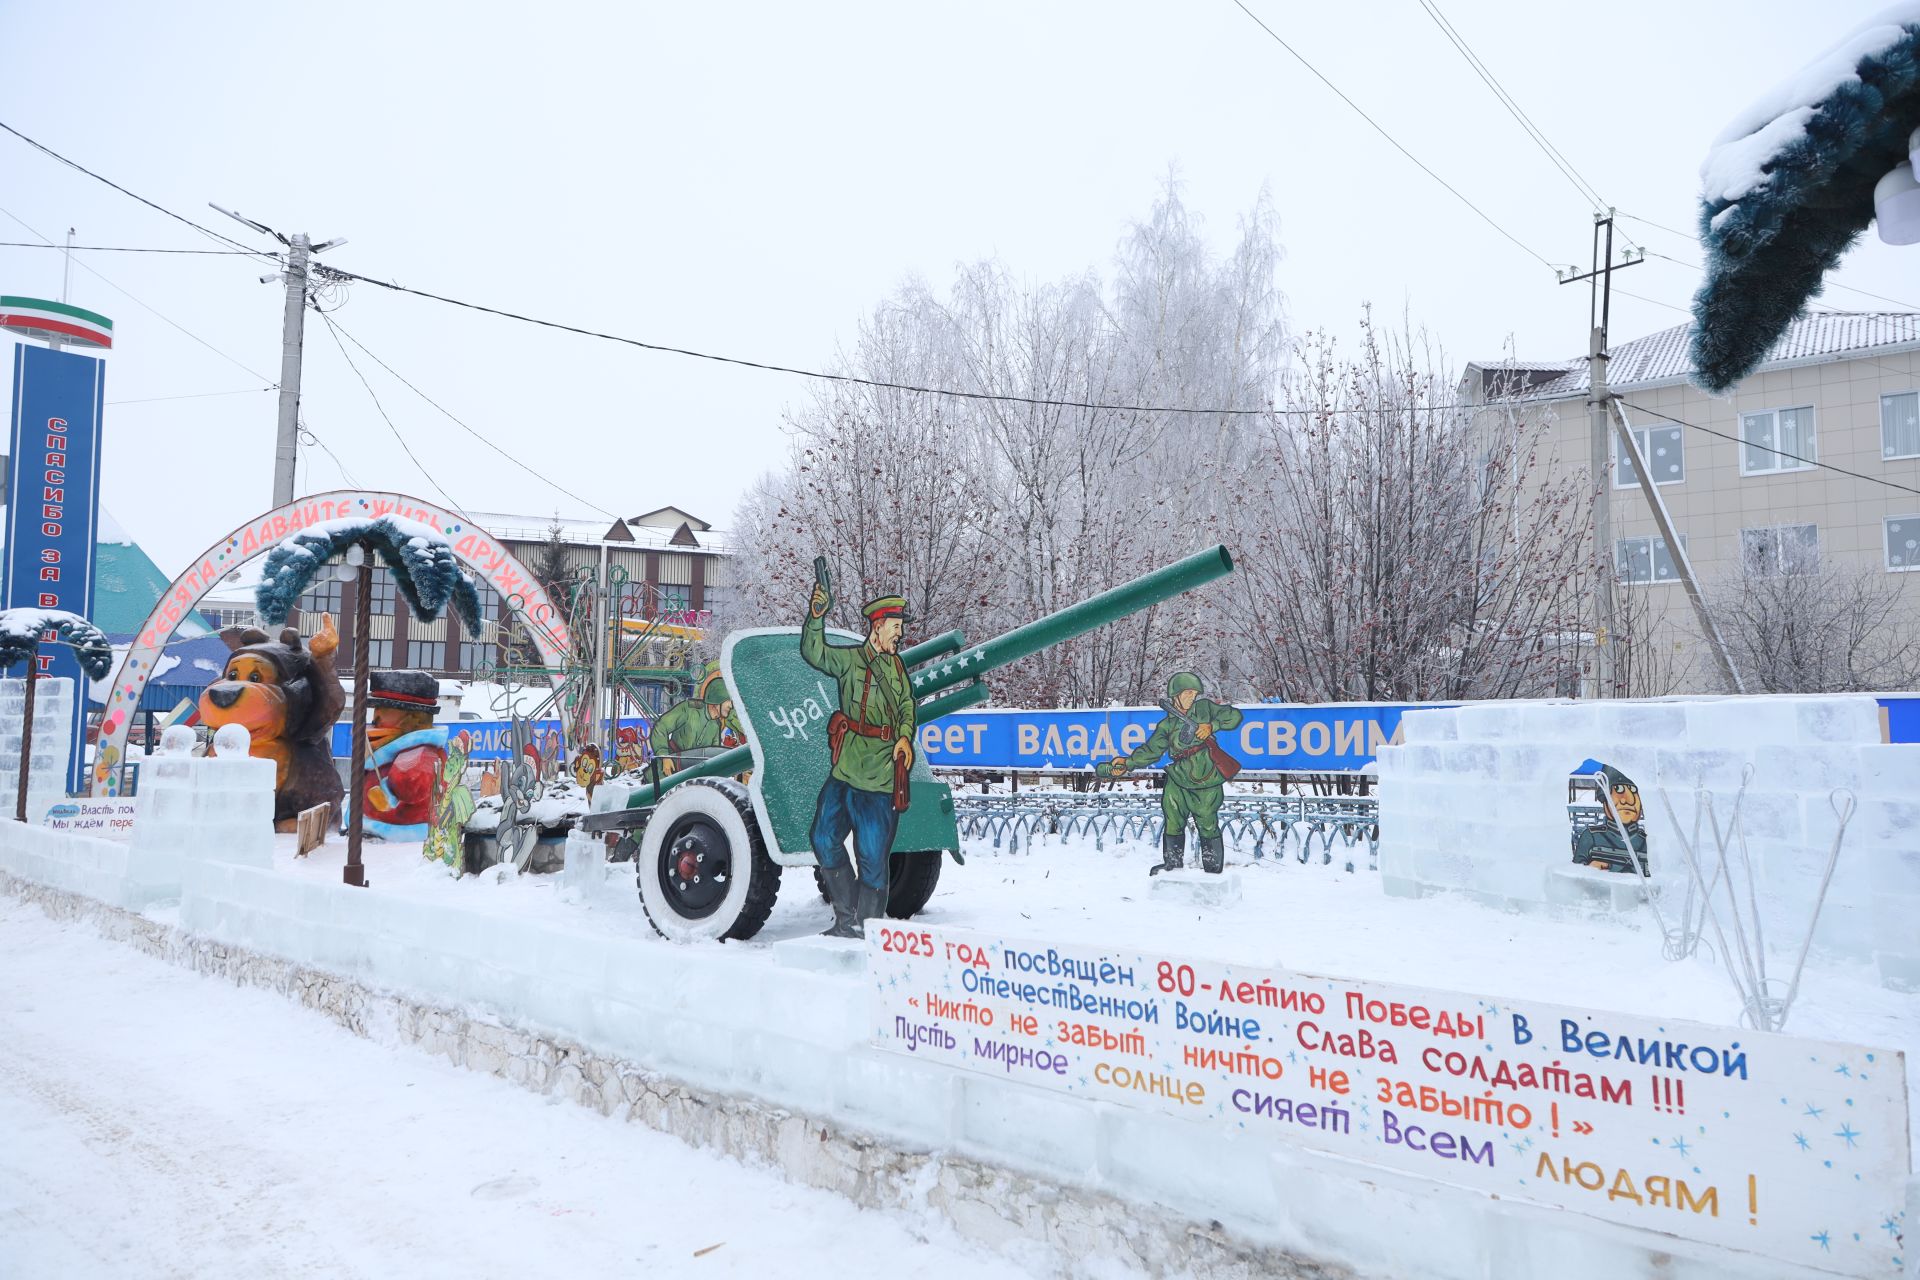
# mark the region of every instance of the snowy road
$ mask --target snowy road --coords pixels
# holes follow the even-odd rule
[[[973,1252],[928,1222],[859,1211],[843,1200],[695,1150],[645,1128],[600,1117],[420,1055],[373,1046],[274,995],[190,974],[3,896],[0,903],[0,1243],[0,1277],[517,1276],[539,1274],[686,1276],[851,1274],[980,1277],[1023,1274],[1005,1259]]]

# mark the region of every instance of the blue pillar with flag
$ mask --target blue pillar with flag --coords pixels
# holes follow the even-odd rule
[[[4,571],[0,575],[0,606],[59,608],[90,619],[93,615],[105,363],[100,357],[19,342],[14,349]],[[0,296],[0,327],[60,344],[103,348],[111,345],[111,322],[104,317],[64,304]],[[39,675],[74,680],[72,745],[67,772],[68,792],[85,790],[85,735],[88,683],[69,647],[49,644],[41,650]]]

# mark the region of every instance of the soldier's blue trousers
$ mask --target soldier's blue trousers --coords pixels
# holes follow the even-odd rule
[[[888,861],[899,815],[893,809],[892,792],[869,792],[856,789],[839,779],[830,777],[820,791],[810,837],[811,846],[822,867],[836,867],[842,862],[847,834],[852,833],[859,878],[872,888],[884,891],[888,886]]]

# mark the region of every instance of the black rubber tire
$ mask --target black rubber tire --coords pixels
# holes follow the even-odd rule
[[[944,855],[937,851],[922,853],[895,852],[889,858],[889,895],[887,913],[890,918],[903,920],[911,918],[925,907],[937,887]],[[813,873],[816,889],[823,903],[831,901],[824,878],[819,868],[815,866]]]
[[[758,933],[768,919],[778,893],[781,869],[769,856],[745,786],[729,778],[697,778],[669,791],[651,820],[634,861],[642,905],[654,930],[670,940],[746,940]],[[721,901],[701,916],[687,916],[673,910],[673,898],[656,881],[664,882],[665,842],[680,818],[700,816],[708,817],[707,831],[725,839],[730,873],[737,878],[743,870],[746,882],[742,890],[726,892]]]

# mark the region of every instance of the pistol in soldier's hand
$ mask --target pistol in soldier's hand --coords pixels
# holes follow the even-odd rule
[[[817,583],[811,594],[809,607],[811,616],[818,618],[824,616],[830,604],[830,594],[826,586]]]

